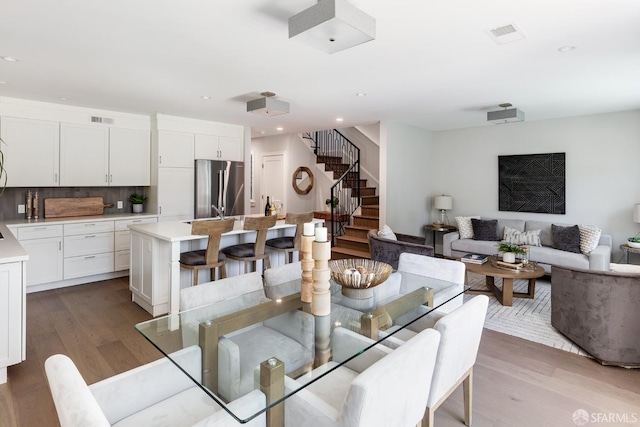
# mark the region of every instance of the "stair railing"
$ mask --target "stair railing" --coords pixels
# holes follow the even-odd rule
[[[337,203],[330,203],[331,211],[331,242],[334,247],[336,237],[344,233],[344,223],[351,223],[351,217],[360,205],[360,149],[337,130],[335,129],[306,133],[303,137],[312,140],[314,152],[319,161],[326,164],[335,173],[342,173],[330,190],[330,201],[337,199]]]

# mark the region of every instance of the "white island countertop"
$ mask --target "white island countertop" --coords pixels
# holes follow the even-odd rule
[[[208,236],[196,235],[191,235],[191,221],[165,221],[167,222],[148,223],[129,226],[132,231],[136,231],[163,240],[170,242],[177,242],[200,239]],[[230,235],[247,233],[249,231],[243,229],[244,223],[244,216],[237,216],[235,221],[233,230],[223,235],[227,236]],[[295,227],[291,224],[286,224],[284,220],[278,220],[274,226],[269,229],[274,230]],[[313,219],[313,223],[324,223],[323,219]],[[217,219],[202,219],[205,220],[215,220]]]
[[[0,232],[3,237],[0,241],[0,263],[5,263],[28,260],[29,257],[27,252],[21,245],[10,230],[4,224],[0,224]]]

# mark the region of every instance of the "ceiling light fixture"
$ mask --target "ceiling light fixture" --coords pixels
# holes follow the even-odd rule
[[[504,110],[493,111],[487,113],[487,121],[496,124],[501,124],[524,121],[525,117],[524,112],[515,108],[508,108],[513,106],[509,103],[498,104]]]
[[[264,97],[247,102],[247,112],[251,112],[257,114],[267,116],[274,116],[289,113],[289,103],[273,99],[275,93],[267,91],[260,94]]]
[[[335,119],[337,120],[335,121],[339,122],[343,122],[343,118],[339,117]]]
[[[206,100],[208,100],[212,98],[209,96],[201,96],[201,99]]]
[[[576,46],[564,46],[559,48],[558,47],[558,52],[563,53],[570,52],[576,49]]]
[[[356,93],[356,96],[360,97],[364,97],[368,95],[365,93]]]
[[[6,61],[11,62],[19,62],[19,59],[14,57],[6,56],[1,56],[0,58]]]
[[[376,27],[376,22],[374,18],[351,5],[344,0],[319,0],[315,5],[293,16],[288,19],[289,38],[305,43],[326,53],[330,54],[350,48],[375,39]]]
[[[283,131],[283,128],[281,127],[277,127],[276,130],[279,131]]]

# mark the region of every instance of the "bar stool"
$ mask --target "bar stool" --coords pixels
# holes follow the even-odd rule
[[[303,231],[303,224],[306,223],[311,222],[313,218],[313,211],[300,213],[287,213],[285,219],[285,224],[296,224],[295,236],[280,237],[266,240],[266,246],[276,251],[285,252],[285,263],[291,263],[293,260],[293,253],[300,250],[301,244],[301,238]]]
[[[222,249],[222,251],[228,259],[242,261],[246,264],[244,270],[247,274],[247,263],[252,262],[255,266],[258,260],[263,260],[263,270],[270,267],[270,262],[269,255],[265,253],[265,247],[266,237],[268,229],[274,226],[276,222],[276,215],[272,215],[261,217],[254,217],[246,216],[244,222],[244,230],[256,230],[257,232],[255,243],[244,243],[230,246]],[[254,266],[254,272],[258,267]]]
[[[198,283],[198,272],[202,269],[211,269],[210,281],[215,281],[215,269],[219,268],[220,274],[220,278],[226,278],[226,259],[219,251],[221,235],[234,229],[234,218],[226,218],[228,219],[214,220],[192,221],[191,235],[208,235],[207,249],[185,252],[180,254],[180,263],[182,268],[192,270],[193,274],[193,284],[195,287]]]

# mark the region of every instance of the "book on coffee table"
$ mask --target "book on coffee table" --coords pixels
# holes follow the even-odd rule
[[[462,262],[477,264],[481,264],[485,263],[488,259],[488,255],[476,254],[468,254],[460,258]]]

